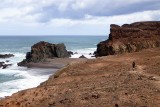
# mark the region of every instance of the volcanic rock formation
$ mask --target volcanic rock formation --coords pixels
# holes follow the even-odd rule
[[[34,62],[39,62],[43,61],[48,58],[65,58],[70,57],[69,51],[68,53],[64,44],[53,44],[46,42],[42,41],[40,42],[39,42],[35,44],[31,47],[31,52],[27,52],[26,56],[26,60],[25,58],[22,62],[18,63],[19,66],[23,66],[25,63]]]
[[[149,22],[138,22],[130,24],[125,24],[121,26],[120,26],[113,24],[110,25],[110,32],[108,40],[100,42],[97,46],[96,56],[103,56],[119,54],[126,53],[137,52],[143,49],[158,47],[160,47],[160,21],[151,21]]]
[[[0,62],[0,68],[5,69],[9,66],[12,66],[12,64],[7,64],[4,62]]]
[[[14,57],[14,55],[12,54],[0,54],[0,58],[7,58]]]

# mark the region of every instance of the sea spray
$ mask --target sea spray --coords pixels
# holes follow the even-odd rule
[[[10,58],[4,59],[0,59],[0,62],[4,62],[8,64],[12,64],[13,65],[5,69],[0,69],[0,97],[9,96],[14,93],[21,90],[38,86],[40,83],[48,79],[49,76],[53,74],[56,70],[56,69],[51,71],[48,69],[32,69],[24,67],[19,67],[18,68],[17,63],[22,61],[25,57],[26,52],[30,51],[32,45],[40,41],[44,41],[52,43],[64,43],[66,46],[66,48],[74,53],[76,52],[79,54],[75,54],[70,58],[77,58],[83,55],[88,58],[92,58],[93,54],[93,53],[96,49],[96,44],[100,42],[101,41],[106,39],[106,36],[37,36],[22,36],[24,37],[16,36],[1,36],[0,39],[0,54],[13,54],[16,56]],[[91,54],[91,55],[88,54],[92,53]]]

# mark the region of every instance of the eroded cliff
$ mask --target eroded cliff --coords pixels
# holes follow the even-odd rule
[[[156,47],[160,47],[160,21],[154,21],[150,22],[152,21],[148,22],[138,22],[130,24],[125,24],[121,26],[120,26],[113,24],[110,25],[110,32],[108,40],[100,42],[97,46],[96,56],[103,56],[119,54],[126,53],[137,52],[143,49],[153,48]]]

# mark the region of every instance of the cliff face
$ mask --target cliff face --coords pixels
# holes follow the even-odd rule
[[[44,60],[48,58],[65,58],[70,57],[69,51],[68,53],[64,44],[53,44],[46,42],[42,41],[40,42],[39,42],[35,44],[31,47],[31,52],[27,52],[26,57],[27,58],[18,64],[20,66],[26,65],[25,64],[25,63],[32,62],[39,62]]]
[[[125,24],[121,26],[120,26],[113,24],[110,27],[110,32],[108,40],[100,42],[97,46],[96,56],[102,56],[113,55],[118,54],[135,52],[140,51],[140,50],[149,48],[160,47],[160,21],[157,21],[153,22],[138,22],[130,24]]]

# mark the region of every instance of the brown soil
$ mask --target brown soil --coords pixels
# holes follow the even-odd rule
[[[160,48],[144,50],[140,52],[121,55],[103,57],[95,59],[89,60],[85,62],[71,64],[62,69],[52,76],[45,82],[36,88],[25,90],[14,94],[10,97],[0,100],[0,107],[160,107]],[[132,63],[134,60],[136,64],[136,68],[132,70]]]

